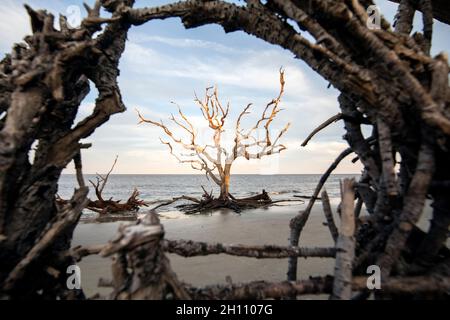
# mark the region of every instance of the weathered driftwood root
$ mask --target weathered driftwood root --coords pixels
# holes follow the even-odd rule
[[[109,178],[117,163],[118,158],[117,156],[111,168],[107,174],[103,176],[97,173],[96,182],[89,180],[90,184],[94,187],[95,194],[97,198],[96,200],[89,200],[86,208],[99,214],[100,214],[98,221],[109,219],[104,215],[111,215],[137,212],[143,207],[148,207],[148,204],[143,200],[139,199],[140,192],[139,192],[136,187],[126,202],[122,203],[122,200],[113,200],[112,198],[105,200],[103,196],[103,192],[108,182]],[[82,169],[81,152],[74,157],[77,180],[80,187],[84,187],[85,185]],[[56,201],[59,206],[61,206],[69,202],[57,196]],[[85,144],[83,148],[87,148]]]
[[[312,277],[307,280],[300,280],[292,282],[272,282],[260,281],[238,284],[215,285],[199,288],[188,285],[184,285],[191,299],[196,300],[248,300],[279,299],[294,296],[325,294],[330,294],[332,290],[333,277],[329,276],[323,277]],[[421,276],[417,277],[390,278],[380,290],[385,293],[403,295],[413,292],[420,294],[438,293],[445,294],[450,290],[450,277]],[[353,292],[361,291],[367,288],[367,277],[355,277],[352,281],[351,285]],[[113,281],[106,279],[99,279],[99,287],[113,287]]]
[[[318,294],[329,293],[332,287],[332,277],[319,277],[306,280],[293,282],[291,281],[272,283],[264,281],[258,281],[242,284],[217,285],[200,288],[186,287],[190,295],[194,300],[248,300],[281,299],[292,296],[311,294]]]
[[[67,256],[67,259],[44,260],[45,262],[41,261],[43,257],[48,256],[48,251],[51,251],[54,244],[58,242],[58,239],[65,237],[73,232],[73,225],[77,223],[81,216],[83,210],[88,202],[87,196],[88,192],[88,188],[84,187],[76,191],[73,197],[61,210],[57,217],[51,223],[39,238],[37,242],[27,254],[14,268],[9,274],[5,281],[1,285],[2,290],[8,298],[15,295],[14,289],[19,284],[28,279],[27,273],[33,264],[40,264],[44,263],[47,267],[48,273],[52,276],[51,283],[63,292],[67,292],[65,297],[68,298],[71,296],[75,298],[74,294],[83,294],[79,290],[71,292],[65,288],[66,282],[65,275],[54,269],[57,266],[65,263],[67,266],[74,261],[71,256]]]
[[[136,188],[127,201],[123,203],[119,200],[118,201],[110,199],[108,200],[101,199],[101,200],[90,201],[87,207],[90,210],[98,213],[102,215],[111,214],[117,214],[131,212],[135,212],[139,211],[143,207],[148,207],[147,203],[143,200],[139,199],[140,192]]]
[[[208,212],[220,209],[230,209],[239,214],[242,210],[249,209],[264,208],[286,202],[299,202],[302,200],[297,200],[287,199],[274,201],[264,189],[261,194],[246,198],[239,199],[230,194],[228,198],[216,198],[212,196],[212,193],[208,193],[205,191],[202,198],[198,199],[191,197],[183,196],[174,198],[163,203],[152,209],[153,210],[159,209],[159,208],[170,205],[178,201],[187,201],[192,203],[177,205],[176,208],[187,214],[192,214]]]
[[[129,212],[137,212],[142,207],[147,207],[146,202],[138,198],[140,194],[136,188],[131,195],[125,203],[121,203],[121,200],[116,201],[112,199],[104,200],[103,193],[104,189],[107,184],[109,178],[117,163],[118,158],[117,156],[111,168],[108,173],[104,176],[97,174],[96,181],[97,182],[89,181],[94,188],[97,199],[88,203],[87,209],[98,213],[102,215],[109,214],[115,214]]]
[[[333,277],[327,276],[325,277],[312,277],[308,280],[288,281],[277,283],[273,283],[262,281],[258,281],[242,284],[215,285],[202,288],[186,287],[193,300],[244,300],[267,299],[281,299],[294,296],[324,294],[331,294],[333,287]],[[419,277],[391,278],[387,280],[381,290],[382,292],[394,294],[407,294],[411,292],[416,292],[420,294],[424,294],[432,292],[446,293],[450,288],[450,277],[430,277]],[[367,277],[355,277],[349,285],[353,291],[360,291],[367,288]]]
[[[321,177],[317,186],[305,210],[304,210],[291,220],[290,225],[290,236],[289,240],[291,246],[298,246],[300,235],[308,219],[315,202],[319,195],[321,190],[328,178],[337,167],[341,161],[353,152],[352,148],[348,148],[341,153],[325,173]],[[288,280],[293,281],[297,279],[297,258],[291,257],[288,263],[288,270],[287,274]]]

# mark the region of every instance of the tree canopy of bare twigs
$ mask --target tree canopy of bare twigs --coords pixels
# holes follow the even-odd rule
[[[165,125],[163,121],[157,122],[146,118],[138,112],[140,123],[147,123],[162,129],[169,140],[167,142],[161,139],[162,143],[168,146],[171,154],[181,163],[189,164],[193,169],[205,172],[206,176],[217,184],[221,191],[219,199],[226,201],[230,200],[230,180],[232,165],[237,158],[242,157],[248,159],[260,159],[264,157],[280,153],[287,148],[279,142],[291,124],[286,125],[274,138],[271,126],[281,109],[280,105],[285,86],[284,70],[280,70],[280,90],[278,96],[266,105],[260,117],[250,129],[246,130],[240,127],[244,117],[249,114],[252,104],[248,105],[239,115],[233,129],[234,133],[233,138],[234,142],[231,150],[227,150],[222,143],[226,122],[230,109],[230,103],[225,107],[220,101],[217,87],[207,88],[203,99],[196,97],[195,101],[199,106],[204,119],[213,133],[212,142],[203,144],[199,141],[198,132],[187,116],[182,111],[177,104],[179,117],[177,118],[172,114],[170,118],[172,123],[187,135],[187,139],[177,137],[172,129]],[[174,144],[180,146],[185,153],[177,154],[174,148]]]

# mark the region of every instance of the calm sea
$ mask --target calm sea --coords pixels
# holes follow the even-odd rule
[[[152,201],[168,199],[183,195],[200,197],[203,192],[200,186],[204,186],[206,190],[213,190],[217,193],[218,189],[213,182],[208,181],[205,176],[201,175],[111,175],[104,191],[104,198],[112,198],[115,200],[126,200],[135,187],[141,192],[140,198],[147,201]],[[264,189],[270,194],[273,199],[287,199],[291,198],[295,195],[302,195],[311,196],[321,176],[322,175],[232,175],[230,190],[235,197],[247,197],[259,193]],[[70,198],[77,184],[75,175],[62,175],[59,186],[59,195],[65,199]],[[359,177],[356,175],[346,174],[348,175],[332,175],[325,186],[331,199],[340,197],[339,182],[340,180],[347,177]],[[91,180],[95,181],[95,175],[85,175],[86,182]],[[90,197],[95,198],[91,189]],[[173,210],[173,207],[169,207],[165,210]]]

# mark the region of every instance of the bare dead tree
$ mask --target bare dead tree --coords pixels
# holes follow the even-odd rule
[[[167,142],[161,139],[162,143],[168,146],[171,154],[181,163],[188,164],[195,170],[204,172],[208,178],[218,185],[220,189],[220,196],[216,199],[205,191],[204,201],[198,201],[192,206],[187,207],[189,212],[197,211],[197,208],[208,210],[220,207],[228,207],[238,211],[242,207],[266,205],[272,201],[265,191],[259,195],[244,199],[236,199],[230,193],[230,182],[232,165],[240,156],[248,159],[260,159],[264,157],[280,153],[287,148],[279,142],[291,124],[287,124],[273,139],[271,132],[271,125],[280,111],[280,105],[285,86],[284,71],[280,70],[280,90],[278,96],[266,105],[261,116],[254,126],[247,130],[241,129],[241,123],[244,117],[250,113],[251,103],[239,115],[234,128],[234,143],[231,150],[227,150],[223,145],[223,136],[227,119],[230,109],[229,103],[225,108],[220,101],[217,87],[213,88],[207,88],[203,101],[196,96],[195,101],[199,106],[204,119],[213,133],[212,144],[200,144],[198,134],[192,123],[177,104],[179,119],[172,114],[170,118],[171,122],[188,135],[188,141],[176,136],[173,131],[162,121],[158,122],[146,119],[138,110],[140,123],[147,123],[162,129],[169,140]],[[177,154],[174,146],[180,146],[185,153]],[[263,130],[264,134],[260,138],[258,130]]]
[[[93,186],[97,199],[93,201],[90,199],[87,209],[98,213],[102,215],[109,214],[118,214],[130,212],[137,212],[140,208],[149,206],[144,201],[139,199],[140,192],[135,188],[131,195],[125,203],[121,203],[121,200],[113,200],[113,198],[108,199],[104,199],[103,194],[104,189],[107,184],[108,180],[116,165],[118,160],[118,155],[109,171],[106,175],[97,174],[96,182],[89,180],[90,184]]]

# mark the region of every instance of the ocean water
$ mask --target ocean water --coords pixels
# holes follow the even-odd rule
[[[195,197],[200,197],[203,193],[201,186],[204,186],[207,191],[213,190],[217,195],[219,191],[218,187],[212,181],[208,181],[204,175],[111,175],[104,191],[104,198],[107,199],[121,200],[126,201],[135,187],[140,191],[140,198],[149,202],[169,199],[183,195]],[[311,196],[321,176],[312,174],[310,175],[233,175],[231,179],[230,192],[236,197],[248,197],[260,193],[263,189],[267,191],[273,199],[294,199],[293,195]],[[75,175],[63,175],[60,180],[58,193],[62,198],[66,199],[70,198],[77,184]],[[339,181],[344,178],[350,177],[357,178],[357,175],[332,175],[328,180],[325,186],[331,199],[335,201],[340,197],[340,192]],[[85,175],[86,184],[90,180],[95,181],[95,175]],[[173,210],[174,206],[168,206],[165,210]],[[95,198],[93,191],[91,190],[90,197]]]

